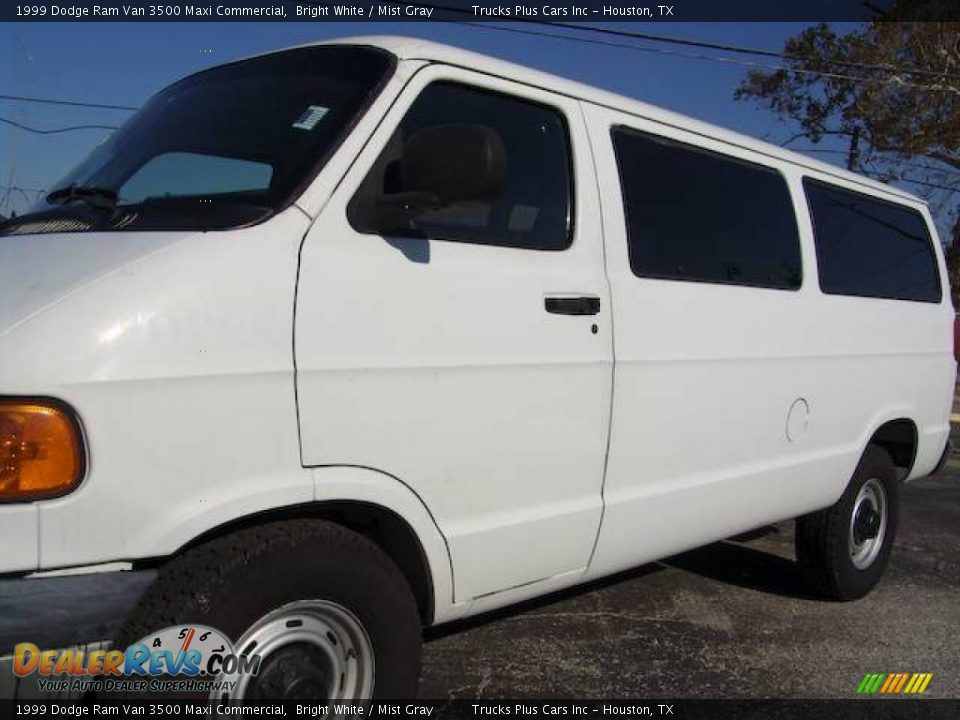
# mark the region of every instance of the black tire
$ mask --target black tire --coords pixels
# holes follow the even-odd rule
[[[188,551],[169,562],[127,620],[115,646],[121,649],[162,628],[189,623],[203,624],[218,629],[236,643],[262,616],[294,601],[324,600],[347,609],[362,625],[372,646],[374,661],[373,698],[416,698],[420,670],[421,624],[414,598],[406,579],[391,560],[370,540],[341,526],[326,521],[296,520],[276,522],[226,535]],[[289,662],[276,673],[285,687],[290,679]]]
[[[868,446],[840,500],[834,506],[797,518],[795,539],[797,560],[801,572],[813,591],[826,597],[839,600],[853,600],[865,596],[878,583],[888,564],[899,521],[900,482],[894,465],[888,453],[880,447]],[[859,540],[868,541],[873,518],[869,516],[870,507],[877,508],[868,502],[866,528],[858,536],[853,528],[855,504],[863,488],[872,481],[879,483],[882,488],[886,505],[886,524],[874,555],[866,566],[857,567],[853,558],[852,532]],[[858,558],[862,564],[868,558]],[[869,489],[877,490],[872,482]]]

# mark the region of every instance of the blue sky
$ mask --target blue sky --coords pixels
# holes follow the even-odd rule
[[[35,96],[137,106],[160,88],[189,73],[217,63],[276,48],[333,37],[362,34],[399,33],[448,42],[577,79],[774,142],[780,142],[792,135],[794,130],[751,102],[734,102],[732,93],[748,69],[741,65],[553,40],[446,23],[314,23],[36,23],[0,24],[0,94]],[[105,135],[105,131],[80,131],[42,137],[0,123],[0,202],[4,199],[8,185],[48,190]],[[785,39],[806,27],[801,23],[662,23],[624,27],[678,36],[781,50]],[[0,100],[0,117],[43,129],[82,124],[119,125],[130,113],[46,105],[24,104]],[[10,193],[0,211],[25,210],[26,200],[18,193]],[[820,159],[842,163],[843,155],[817,154]],[[808,145],[799,141],[791,147],[802,149]]]

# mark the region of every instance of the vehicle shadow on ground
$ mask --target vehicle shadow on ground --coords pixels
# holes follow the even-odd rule
[[[424,632],[425,641],[435,640],[474,628],[484,626],[502,619],[545,607],[608,587],[656,573],[666,568],[658,563],[642,566],[607,577],[510,605],[506,607],[448,623],[436,628],[426,628]]]
[[[692,573],[718,582],[794,599],[817,600],[822,599],[810,591],[803,579],[795,561],[781,556],[731,541],[723,541],[661,561],[664,566]]]
[[[469,629],[483,626],[505,618],[542,608],[612,586],[638,579],[669,569],[679,570],[721,583],[794,599],[822,600],[806,588],[795,560],[741,544],[780,532],[775,526],[766,526],[733,538],[604,578],[512,605],[508,607],[425,630],[425,640],[429,642]]]

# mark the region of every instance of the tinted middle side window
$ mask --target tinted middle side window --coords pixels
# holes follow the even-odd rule
[[[640,277],[753,286],[780,289],[797,289],[802,281],[802,265],[797,225],[786,181],[776,170],[626,128],[617,127],[612,132],[624,199],[630,262],[633,273]]]

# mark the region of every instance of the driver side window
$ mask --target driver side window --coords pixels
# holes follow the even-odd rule
[[[437,82],[426,87],[414,103],[348,205],[349,223],[359,232],[543,250],[564,250],[571,244],[573,198],[569,144],[566,124],[559,110],[540,104],[451,82]],[[505,166],[498,186],[480,199],[440,199],[431,205],[410,209],[402,200],[413,196],[410,177],[424,173],[414,173],[410,167],[417,138],[420,145],[429,130],[438,138],[458,131],[463,138],[485,132],[484,138],[492,138],[503,157],[497,161]],[[431,158],[433,176],[447,176],[473,173],[467,153]],[[397,198],[406,211],[402,224],[395,222],[389,230],[372,218],[370,209],[393,198]],[[417,156],[423,156],[423,147],[415,147]]]

